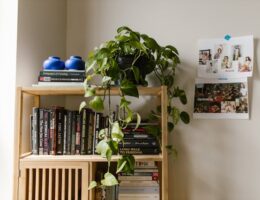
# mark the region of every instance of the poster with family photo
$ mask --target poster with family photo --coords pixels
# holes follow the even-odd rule
[[[229,40],[221,39],[207,39],[199,40],[198,45],[199,53],[198,77],[205,78],[235,78],[248,77],[252,76],[253,70],[253,36],[245,36],[243,37],[234,37]]]
[[[248,91],[247,78],[243,78],[237,79],[228,79],[224,80],[216,79],[196,79],[195,89],[194,106],[193,117],[199,119],[249,119]]]

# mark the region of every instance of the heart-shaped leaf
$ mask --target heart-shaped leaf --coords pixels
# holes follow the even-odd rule
[[[97,186],[97,182],[95,181],[91,181],[89,185],[88,190],[90,190],[96,187]]]
[[[190,118],[188,113],[184,111],[180,113],[180,117],[182,121],[186,124],[188,124],[190,122]]]
[[[125,79],[124,79],[121,84],[120,88],[122,93],[125,95],[137,97],[139,97],[139,95],[137,87],[135,84]]]
[[[95,96],[89,103],[90,108],[91,108],[96,111],[102,111],[104,108],[104,103],[100,96]]]
[[[104,175],[104,179],[102,181],[101,179],[101,184],[105,186],[111,186],[118,185],[118,182],[114,175],[108,172]]]

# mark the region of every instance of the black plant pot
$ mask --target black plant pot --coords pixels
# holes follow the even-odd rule
[[[140,85],[144,85],[145,83],[145,81],[146,75],[152,72],[155,66],[154,62],[146,57],[144,56],[140,56],[137,60],[134,65],[135,66],[139,69],[141,78],[138,82],[135,79],[133,71],[129,70],[126,71],[126,75],[128,80],[136,84]],[[122,56],[117,57],[117,61],[119,68],[123,70],[131,67],[134,60],[134,56],[132,55],[126,55]]]

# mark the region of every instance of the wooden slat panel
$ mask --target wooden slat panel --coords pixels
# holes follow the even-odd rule
[[[78,178],[79,174],[78,171],[80,170],[76,169],[75,170],[75,200],[78,200]]]
[[[37,199],[39,199],[39,170],[37,167],[36,172],[36,176],[35,191],[35,199],[39,200]]]
[[[62,187],[61,192],[62,198],[60,199],[65,200],[65,170],[63,167],[62,172]]]
[[[52,200],[52,190],[53,190],[52,186],[53,184],[52,185],[53,181],[53,170],[51,169],[49,169],[49,174],[48,187],[49,185],[48,192],[48,200]]]
[[[26,169],[21,169],[21,171],[19,183],[19,196],[20,200],[25,200],[26,198],[26,192],[27,194],[26,185],[26,181],[27,183],[26,176]]]
[[[42,174],[42,200],[45,200],[46,196],[46,170],[44,167]]]
[[[72,169],[67,170],[69,171],[68,186],[68,199],[72,199]]]
[[[58,167],[55,171],[55,200],[58,199],[59,199],[59,171]]]

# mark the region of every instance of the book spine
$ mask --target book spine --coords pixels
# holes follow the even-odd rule
[[[39,73],[40,76],[60,77],[60,76],[63,77],[85,77],[86,75],[85,76],[85,71],[77,72],[79,71],[40,71],[40,75]]]
[[[82,115],[78,114],[76,116],[76,133],[75,148],[75,154],[78,155],[80,154],[81,146],[81,116]]]
[[[159,148],[159,146],[158,142],[154,139],[144,139],[142,140],[138,139],[140,140],[135,139],[129,140],[130,139],[126,139],[125,138],[124,143],[119,143],[119,147],[133,148],[137,148],[141,147],[140,148],[144,147],[146,148],[151,147],[151,148],[155,147]]]
[[[87,109],[83,109],[82,114],[82,126],[81,131],[82,129],[81,136],[81,155],[86,155],[87,153],[88,131],[88,127],[89,123],[88,123],[90,115],[89,117],[89,111]]]
[[[72,113],[72,120],[71,127],[72,125],[71,130],[71,155],[75,155],[76,151],[75,147],[76,141],[76,113],[74,110]]]
[[[43,154],[45,155],[49,155],[49,133],[50,123],[49,110],[45,109],[44,112],[44,137],[43,150]]]
[[[120,176],[119,174],[118,179],[120,181],[128,180],[137,181],[157,181],[159,177],[157,176],[159,175],[151,176]]]
[[[67,155],[70,155],[71,153],[71,145],[72,133],[71,135],[72,131],[72,111],[67,111],[67,135],[66,140],[67,138],[66,145],[66,149]]]
[[[143,148],[137,147],[139,148],[133,148],[119,147],[119,153],[123,155],[127,154],[142,155],[147,155],[152,154],[150,155],[155,155],[160,153],[160,149],[158,148]]]
[[[31,138],[30,143],[32,153],[33,155],[33,138],[34,140],[33,135],[33,116],[31,113],[29,117],[30,121],[30,140]]]
[[[67,113],[68,112],[64,111],[64,117],[63,126],[64,124],[63,131],[64,129],[63,134],[63,155],[67,155]]]
[[[55,109],[51,109],[50,112],[50,124],[49,141],[49,149],[50,155],[56,155],[56,142],[57,128],[56,124],[57,118],[57,110]]]
[[[88,141],[87,146],[88,152],[86,152],[90,155],[93,154],[93,142],[94,126],[94,114],[92,111],[90,114],[90,117],[88,129]]]
[[[133,133],[125,133],[124,131],[124,139],[154,139],[154,137],[152,135],[140,133],[141,132]]]
[[[57,155],[62,155],[63,151],[63,139],[64,123],[63,125],[64,121],[64,110],[62,109],[58,109],[57,112],[58,117],[57,118]]]
[[[32,135],[31,133],[32,141],[32,154],[34,155],[38,155],[39,153],[39,143],[38,145],[39,141],[39,137],[38,139],[39,135],[39,108],[35,107],[34,106],[32,113]]]
[[[39,76],[38,81],[43,82],[84,82],[85,78],[83,77],[77,77],[79,78],[75,77],[74,78],[68,77],[51,77],[47,76],[49,77],[46,76],[42,77],[44,76]]]
[[[44,111],[41,107],[39,110],[39,155],[43,155],[44,138]]]
[[[101,129],[101,123],[102,113],[95,113],[95,118],[94,122],[95,120],[94,130],[93,145],[93,151],[95,154],[95,149],[99,141],[99,132]]]

